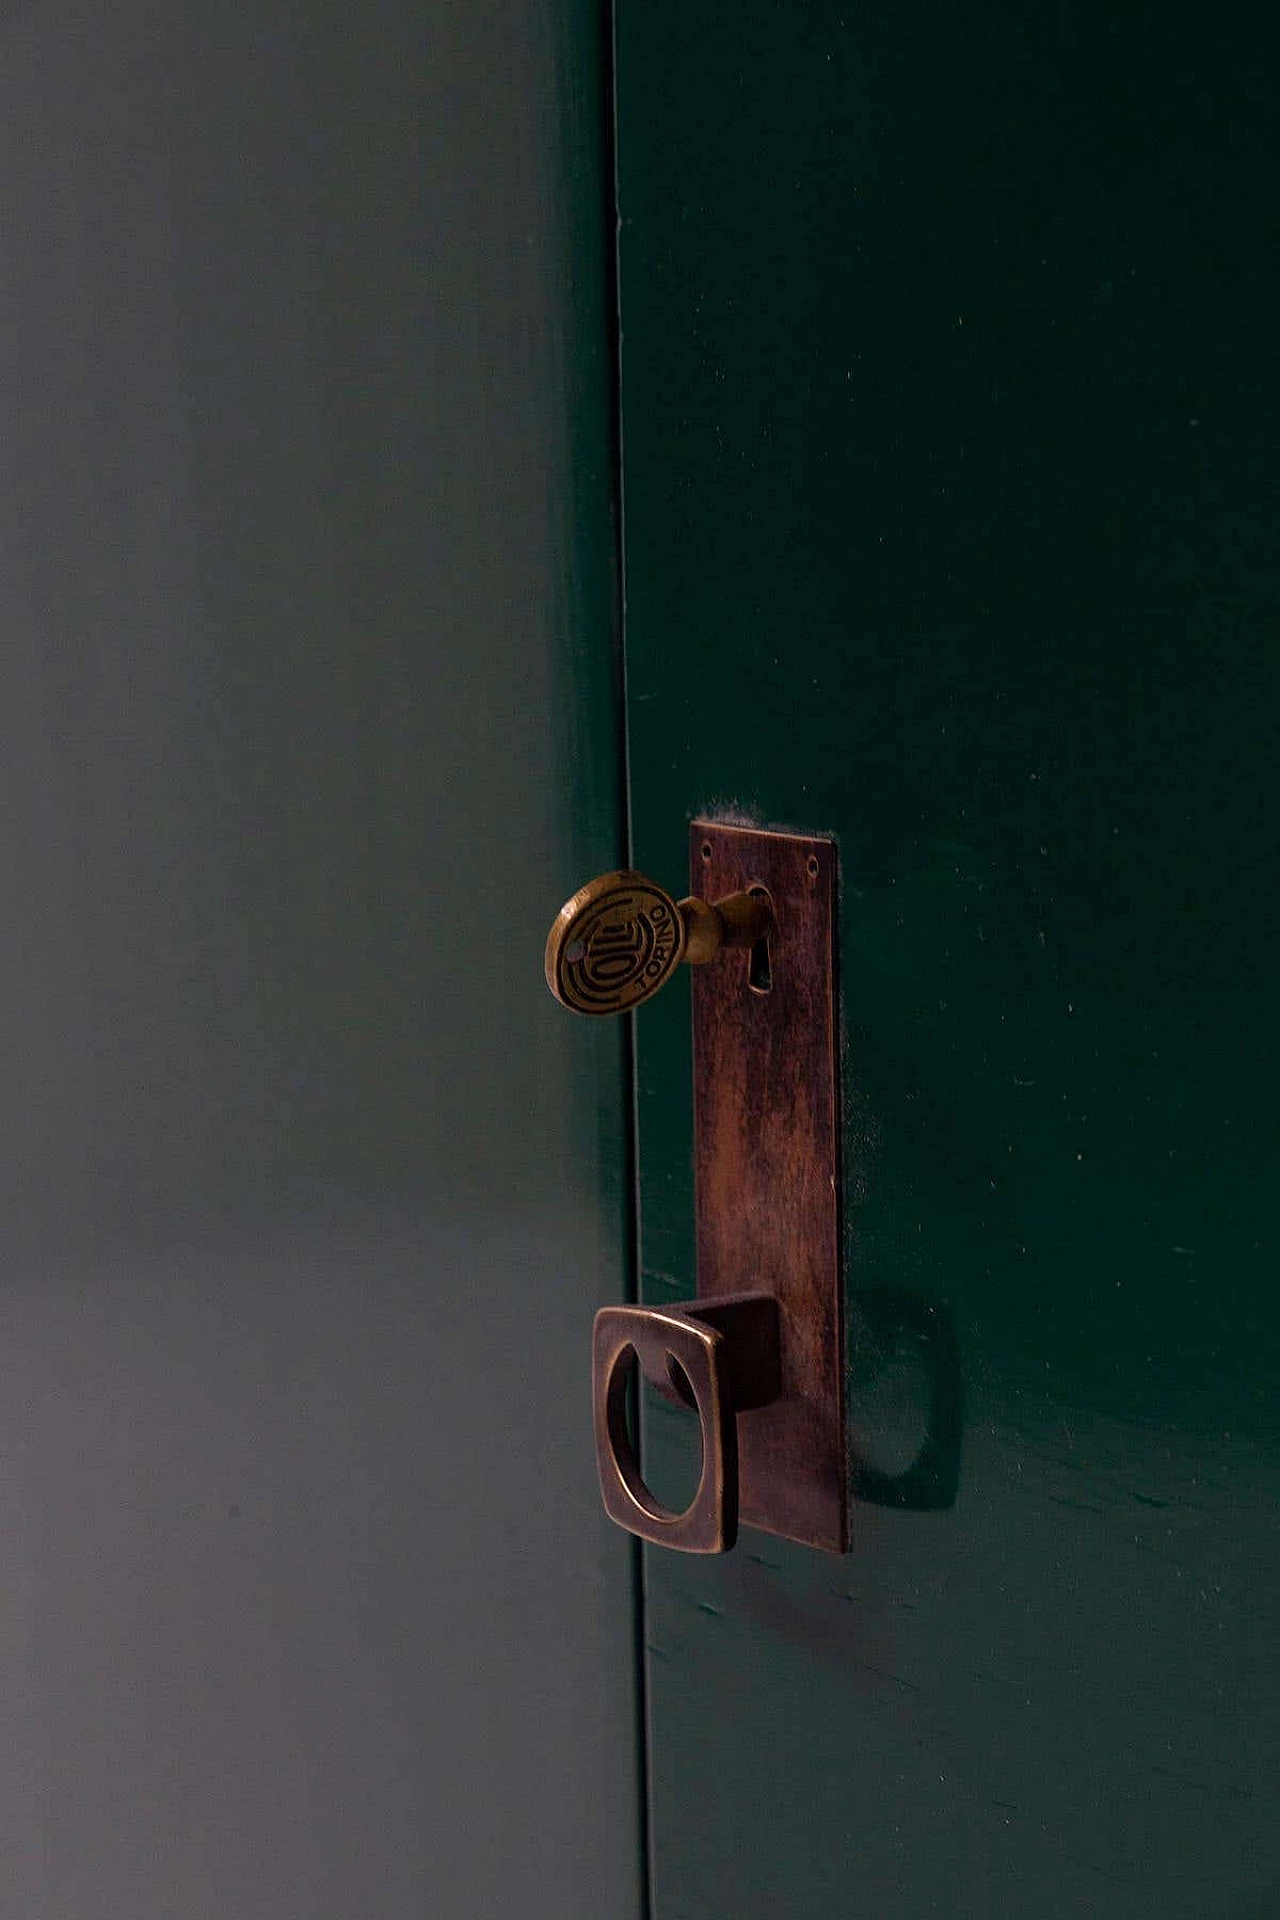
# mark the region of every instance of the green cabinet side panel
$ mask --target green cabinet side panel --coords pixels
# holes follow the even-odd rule
[[[370,5],[46,0],[0,8],[0,1138],[0,1911],[7,1920],[568,1920],[637,1920],[641,1899],[631,1565],[598,1506],[588,1385],[591,1310],[624,1292],[628,1167],[619,1036],[564,1019],[540,977],[545,922],[574,882],[619,860],[610,179],[603,115],[604,26],[594,0],[370,0]]]
[[[1280,1902],[1277,1445],[1277,718],[1280,702],[1277,130],[1272,22],[1208,7],[800,6],[620,3],[618,49],[626,604],[634,859],[670,884],[683,878],[687,819],[702,811],[837,835],[842,857],[851,1414],[863,1483],[848,1560],[826,1559],[750,1534],[724,1563],[647,1556],[656,1920],[758,1920],[784,1913],[1259,1920]],[[655,1302],[693,1293],[687,999],[670,992],[637,1021],[643,1287]],[[964,1428],[927,1488],[892,1504],[934,1359],[955,1340]],[[681,1443],[681,1414],[650,1420],[656,1460]]]

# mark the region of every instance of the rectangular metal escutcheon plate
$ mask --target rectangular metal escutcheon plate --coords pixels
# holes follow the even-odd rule
[[[774,1293],[780,1307],[782,1390],[777,1402],[738,1415],[742,1523],[837,1553],[847,1550],[849,1522],[843,1312],[838,1010],[836,996],[836,854],[833,842],[695,820],[691,827],[691,892],[711,900],[745,889],[764,887],[772,900],[776,929],[765,952],[724,951],[713,964],[693,969],[693,994],[698,1291],[700,1300],[751,1289]]]

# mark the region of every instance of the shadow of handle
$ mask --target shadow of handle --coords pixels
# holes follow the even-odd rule
[[[959,1349],[952,1318],[940,1299],[907,1289],[887,1287],[856,1291],[850,1298],[851,1483],[855,1500],[915,1512],[953,1507],[958,1493],[964,1424],[964,1395]],[[889,1466],[885,1455],[896,1451],[900,1460]],[[893,1419],[886,1410],[893,1402]]]

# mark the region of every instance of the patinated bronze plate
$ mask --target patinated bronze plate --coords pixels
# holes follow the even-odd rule
[[[771,1404],[741,1411],[737,1422],[742,1523],[839,1553],[849,1544],[842,1253],[838,1013],[836,998],[836,850],[832,841],[699,821],[691,826],[691,892],[713,897],[763,887],[773,903],[774,929],[767,945],[729,952],[693,974],[698,1303],[746,1291],[770,1292],[779,1302],[781,1392]]]

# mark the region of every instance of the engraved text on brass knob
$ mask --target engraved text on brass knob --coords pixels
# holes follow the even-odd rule
[[[621,1014],[659,989],[682,959],[686,942],[685,927],[674,899],[638,872],[618,871],[599,876],[580,889],[562,908],[551,929],[546,948],[546,978],[555,997],[571,1010],[590,1015]]]
[[[597,1016],[623,1013],[647,1000],[665,984],[682,960],[698,965],[713,959],[723,946],[748,946],[767,935],[772,923],[771,906],[763,889],[731,896],[712,905],[694,896],[678,902],[643,874],[624,870],[601,875],[580,888],[558,913],[547,939],[545,965],[547,983],[557,1000],[575,1012]]]

